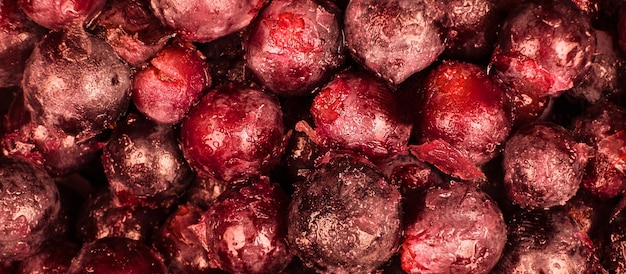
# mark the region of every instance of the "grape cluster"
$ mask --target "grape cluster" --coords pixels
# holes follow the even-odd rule
[[[626,4],[619,0],[196,0],[2,0],[0,8],[0,273],[410,273],[621,273],[626,271],[626,61]]]

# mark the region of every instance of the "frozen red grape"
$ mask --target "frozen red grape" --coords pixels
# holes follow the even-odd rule
[[[354,0],[349,2],[345,12],[344,27],[347,44],[352,54],[357,61],[392,84],[399,84],[415,73],[422,70],[435,61],[445,48],[443,32],[436,21],[440,20],[445,11],[436,8],[437,6],[429,0],[397,0],[389,1],[361,0]]]
[[[78,252],[80,248],[80,246],[73,242],[65,240],[65,241],[58,240],[47,242],[38,253],[23,260],[19,264],[15,274],[66,274],[69,268],[71,261]]]
[[[167,269],[164,264],[162,256],[155,250],[138,241],[125,238],[106,237],[92,242],[88,242],[83,245],[76,257],[73,258],[67,274],[91,273],[96,274],[124,273],[129,274],[143,274],[147,273],[156,274],[164,274],[168,273]]]
[[[208,42],[240,30],[248,26],[268,1],[266,0],[235,0],[213,1],[205,0],[197,1],[175,0],[150,0],[151,7],[156,17],[160,19],[163,24],[177,31],[184,40],[195,42]]]
[[[507,18],[499,34],[499,38],[491,58],[491,64],[495,74],[511,87],[518,90],[527,90],[534,93],[536,97],[548,95],[557,96],[579,84],[582,78],[589,68],[596,49],[595,35],[588,17],[568,0],[551,0],[543,2],[527,1],[517,6]]]
[[[408,218],[405,230],[405,236],[400,253],[401,257],[402,269],[408,273],[489,273],[499,260],[507,240],[506,233],[506,225],[502,214],[496,203],[490,197],[475,186],[467,183],[453,181],[427,190],[413,209],[417,216]]]
[[[131,65],[135,67],[140,67],[150,58],[154,56],[158,51],[164,47],[169,40],[176,32],[166,29],[150,10],[149,1],[143,0],[107,0],[102,12],[89,24],[89,29],[102,36],[105,40],[119,56]]]
[[[84,23],[90,19],[96,14],[102,10],[106,0],[77,0],[67,1],[45,0],[18,0],[19,5],[30,18],[37,23],[47,28],[51,29],[72,28],[82,28]]]
[[[190,111],[181,126],[181,146],[186,159],[191,167],[204,177],[214,176],[221,180],[230,181],[241,180],[267,172],[279,161],[288,138],[284,124],[280,104],[276,98],[256,88],[250,88],[231,84],[217,87],[209,91]]]
[[[138,110],[149,118],[157,122],[171,124],[180,122],[189,110],[200,98],[204,89],[211,85],[211,80],[205,58],[191,43],[175,43],[160,50],[147,66],[134,75],[132,99]]]
[[[312,140],[325,149],[334,148],[355,150],[373,158],[383,158],[398,153],[406,152],[412,126],[408,117],[399,111],[400,102],[397,96],[388,89],[384,82],[365,72],[347,72],[338,75],[330,82],[316,95],[310,110],[316,128],[312,129],[305,121],[298,122],[295,129],[307,133]]]
[[[2,156],[0,161],[0,204],[4,205],[0,209],[0,261],[22,260],[37,253],[42,245],[47,239],[60,210],[60,202],[59,193],[54,181],[45,170],[26,161],[16,158],[9,158]]]
[[[304,182],[297,184],[289,208],[289,221],[288,240],[293,252],[308,266],[320,272],[337,273],[370,273],[380,267],[396,253],[400,244],[402,227],[401,195],[375,167],[362,158],[351,153],[341,153],[331,155],[317,166]]]
[[[309,93],[336,68],[343,63],[343,38],[340,26],[340,11],[331,1],[303,0],[288,1],[284,0],[277,0],[271,2],[259,17],[252,28],[244,46],[246,50],[245,60],[248,66],[257,77],[262,85],[280,95],[303,95]]]
[[[425,99],[416,122],[420,142],[427,143],[438,139],[448,143],[459,151],[473,163],[480,166],[492,159],[500,152],[501,146],[508,137],[512,129],[514,115],[509,101],[504,91],[487,75],[486,68],[469,63],[449,61],[440,65],[432,71],[426,81]]]
[[[193,174],[185,159],[178,145],[177,136],[172,126],[154,123],[143,117],[131,114],[124,121],[120,122],[112,134],[111,138],[103,150],[101,161],[107,176],[110,191],[119,204],[129,205],[140,204],[156,208],[171,208],[183,194],[192,181]]]
[[[34,48],[36,43],[43,37],[45,30],[27,18],[27,17],[18,6],[17,0],[4,0],[0,6],[0,44],[0,63],[3,64],[0,68],[0,87],[19,86],[21,81],[25,63]]]
[[[508,195],[511,200],[522,207],[539,208],[547,208],[559,205],[563,205],[577,193],[582,180],[585,165],[588,159],[589,148],[586,144],[577,142],[569,131],[561,126],[547,122],[532,124],[517,131],[506,143],[503,155],[504,181],[508,191]]]
[[[206,241],[208,253],[216,266],[230,273],[280,273],[289,263],[293,255],[289,251],[286,240],[287,234],[287,206],[289,201],[287,196],[277,184],[271,184],[268,177],[259,177],[233,186],[221,194],[204,215],[203,220],[206,226]]]

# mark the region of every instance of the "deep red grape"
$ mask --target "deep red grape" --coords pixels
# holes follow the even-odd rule
[[[69,268],[71,261],[78,252],[80,248],[80,246],[73,242],[67,241],[48,241],[38,253],[31,256],[20,262],[15,274],[66,274]]]
[[[248,66],[255,74],[260,81],[262,85],[280,95],[303,95],[309,93],[336,68],[343,63],[343,38],[340,26],[340,10],[331,2],[323,0],[297,0],[291,1],[277,0],[271,2],[259,17],[251,31],[245,45],[246,51],[245,59]]]
[[[172,124],[180,122],[188,111],[201,98],[203,90],[211,85],[211,80],[205,58],[191,43],[174,43],[158,52],[154,58],[150,60],[150,64],[134,75],[132,99],[138,110],[149,118],[157,122]]]
[[[83,23],[102,10],[106,0],[74,0],[70,1],[46,0],[18,0],[19,5],[30,18],[37,23],[49,29],[58,29],[71,27],[82,28]]]
[[[288,138],[283,122],[282,113],[278,99],[256,88],[248,88],[231,84],[217,87],[209,91],[198,104],[193,107],[183,122],[181,128],[181,144],[183,152],[190,166],[196,170],[203,177],[213,176],[226,181],[233,181],[240,180],[267,172],[279,161]]]
[[[206,225],[206,241],[209,255],[214,262],[216,266],[230,273],[278,273],[284,269],[291,260],[292,256],[288,248],[286,240],[287,234],[287,213],[288,197],[278,185],[270,183],[269,178],[263,177],[257,179],[252,179],[234,186],[222,193],[204,215],[203,219]]]
[[[506,233],[506,224],[498,206],[489,196],[476,187],[467,183],[453,181],[425,191],[421,201],[412,209],[417,215],[413,218],[409,218],[405,230],[405,238],[400,252],[402,265],[402,269],[408,273],[489,273],[499,260],[507,240]]]
[[[235,0],[213,1],[205,0],[197,1],[175,0],[151,0],[151,7],[156,17],[160,19],[163,24],[170,27],[178,32],[186,41],[201,42],[208,42],[240,30],[248,26],[268,1],[266,0]]]

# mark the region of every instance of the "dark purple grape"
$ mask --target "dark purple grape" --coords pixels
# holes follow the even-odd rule
[[[354,58],[370,70],[374,72],[392,84],[399,84],[413,74],[424,69],[436,60],[445,48],[443,31],[438,27],[437,22],[445,12],[436,8],[434,1],[426,0],[399,0],[387,1],[365,0],[354,0],[349,2],[345,12],[344,28],[347,44]]]
[[[57,29],[73,27],[82,28],[82,24],[86,21],[90,20],[93,16],[102,10],[106,0],[75,0],[69,1],[47,0],[18,0],[20,6],[29,17],[38,24],[50,29]]]
[[[0,6],[0,42],[0,65],[0,87],[19,86],[21,81],[25,63],[32,51],[38,41],[43,37],[45,30],[27,18],[27,17],[17,5],[17,0],[4,0]]]
[[[288,240],[293,252],[308,266],[316,269],[321,272],[336,273],[369,273],[380,267],[397,252],[402,237],[401,218],[401,195],[371,163],[367,163],[361,156],[339,153],[322,160],[319,166],[308,176],[306,181],[296,185],[289,210],[289,221]]]
[[[88,274],[86,273],[101,274],[122,273],[129,274],[164,274],[168,273],[162,257],[158,252],[138,241],[125,238],[108,237],[83,244],[77,256],[73,258],[67,274]]]
[[[153,245],[164,257],[166,265],[170,273],[177,274],[192,274],[196,273],[201,274],[220,273],[211,263],[206,250],[196,232],[196,226],[201,222],[201,218],[204,211],[195,206],[189,205],[180,205],[177,210],[170,215],[164,224],[155,235],[152,241]],[[198,233],[206,233],[205,229]]]
[[[115,123],[126,110],[130,99],[129,95],[131,80],[129,67],[121,61],[108,44],[85,31],[72,30],[53,31],[47,34],[34,50],[27,64],[24,72],[23,87],[26,104],[35,122],[45,127],[58,129],[75,136],[78,141],[83,141],[92,137]]]
[[[289,202],[288,197],[277,184],[272,184],[266,176],[235,185],[222,193],[203,216],[206,227],[206,242],[209,255],[217,267],[231,273],[278,273],[287,267],[293,256],[288,249],[286,240],[287,234],[287,206]]]
[[[579,84],[582,78],[589,68],[596,49],[595,36],[588,17],[568,0],[551,0],[539,3],[531,1],[518,5],[506,20],[499,35],[499,39],[491,58],[491,63],[496,75],[514,90],[522,90],[534,93],[534,98],[547,95],[557,96]]]
[[[46,171],[26,161],[15,158],[0,157],[0,202],[1,206],[0,211],[0,261],[22,260],[37,253],[43,242],[47,240],[60,209],[60,200],[58,190],[53,180]]]
[[[208,42],[235,32],[247,27],[267,2],[267,0],[235,0],[213,1],[204,0],[198,1],[174,0],[151,0],[151,7],[156,17],[160,19],[163,24],[177,31],[184,40],[195,42]]]
[[[101,13],[91,22],[89,27],[102,36],[118,55],[132,66],[139,67],[152,57],[165,46],[169,39],[175,34],[174,31],[166,30],[152,12],[149,6],[149,1],[143,0],[108,0],[105,5]]]
[[[189,164],[193,168],[203,177],[216,177],[221,180],[230,181],[240,180],[268,172],[279,161],[288,138],[283,122],[282,113],[278,99],[258,89],[238,86],[232,84],[217,87],[211,90],[201,99],[200,103],[194,106],[183,121],[181,128],[181,144],[183,152]]]
[[[587,235],[578,228],[576,224],[562,208],[557,207],[549,210],[522,211],[514,215],[508,226],[508,241],[502,258],[494,270],[494,273],[600,273],[595,271],[593,246]]]
[[[405,230],[405,238],[400,252],[402,269],[408,273],[489,273],[499,260],[507,240],[506,233],[506,225],[499,207],[490,197],[475,186],[468,183],[457,182],[453,181],[427,190],[420,201],[411,210],[417,215],[408,219]]]
[[[501,146],[508,137],[512,129],[514,115],[509,101],[505,93],[486,73],[486,68],[474,64],[451,61],[442,64],[432,71],[426,81],[425,99],[419,113],[416,123],[420,142],[425,143],[440,139],[458,150],[474,164],[480,166],[492,159],[501,152]]]
[[[336,68],[343,63],[343,38],[339,23],[340,19],[340,12],[333,2],[312,0],[297,0],[293,1],[277,0],[271,2],[259,17],[248,37],[244,46],[246,50],[245,60],[248,66],[263,85],[279,95],[291,96],[308,94]]]
[[[567,129],[552,123],[537,123],[518,130],[507,142],[503,154],[504,182],[511,200],[522,207],[539,208],[547,208],[559,205],[563,205],[576,194],[581,182],[588,156],[589,147],[583,143],[578,143]]]
[[[156,208],[171,208],[179,199],[190,184],[193,177],[192,171],[187,164],[179,147],[176,134],[172,126],[155,123],[141,116],[131,114],[113,130],[111,138],[103,150],[101,161],[105,171],[113,197],[120,204],[126,205],[141,204]]]
[[[76,226],[77,231],[76,235],[82,242],[88,242],[107,237],[122,237],[147,242],[151,239],[152,235],[159,227],[166,217],[165,212],[161,209],[156,209],[140,205],[120,205],[115,203],[111,196],[110,191],[103,189],[99,189],[90,195],[82,207],[77,217]]]
[[[80,248],[78,244],[68,241],[57,241],[49,241],[38,253],[31,256],[20,262],[15,274],[66,274],[69,268],[71,261],[78,252]]]
[[[390,91],[384,83],[368,73],[346,72],[338,75],[330,82],[316,95],[310,110],[316,128],[312,130],[306,122],[299,122],[296,126],[297,130],[307,133],[312,140],[325,149],[337,148],[354,150],[373,158],[383,158],[398,153],[406,153],[412,126],[408,118],[399,111],[400,103],[397,96]]]
[[[147,66],[134,75],[132,99],[138,110],[150,119],[160,123],[172,124],[180,122],[189,110],[201,98],[203,90],[211,85],[211,80],[205,58],[191,43],[175,43],[164,48],[153,58]]]
[[[591,147],[590,158],[587,164],[583,178],[583,187],[598,197],[606,199],[615,197],[623,194],[626,188],[626,109],[611,103],[603,102],[593,105],[584,112],[573,119],[571,128],[574,136],[578,141],[586,143]]]

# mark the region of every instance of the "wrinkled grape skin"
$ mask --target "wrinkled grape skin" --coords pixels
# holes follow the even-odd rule
[[[197,1],[175,0],[151,0],[151,7],[156,17],[160,19],[163,24],[177,31],[184,40],[195,42],[208,42],[240,30],[248,26],[251,22],[258,14],[260,10],[268,1],[264,0],[236,0],[214,1],[205,0]]]
[[[21,81],[25,63],[38,41],[43,37],[45,30],[33,22],[29,20],[17,5],[17,0],[5,0],[0,7],[0,64],[4,64],[0,68],[0,87],[19,86]]]
[[[249,88],[232,85],[223,85],[210,90],[201,100],[199,104],[195,105],[183,121],[181,128],[181,146],[184,154],[190,166],[202,176],[214,176],[221,180],[230,181],[240,180],[267,172],[279,161],[288,138],[283,123],[281,106],[276,98],[256,88]]]
[[[440,139],[448,143],[460,151],[473,163],[480,166],[492,159],[500,152],[500,146],[509,137],[513,124],[513,111],[504,91],[488,76],[485,69],[477,65],[461,62],[449,61],[442,64],[432,71],[426,81],[425,99],[416,123],[420,134],[419,140],[424,143]]]
[[[212,273],[219,273],[210,262],[206,249],[202,245],[198,235],[194,234],[193,227],[201,221],[203,210],[195,206],[189,205],[180,205],[176,211],[171,214],[155,235],[152,242],[154,247],[164,256],[165,262],[170,272],[175,274]]]
[[[592,265],[593,248],[587,235],[579,229],[575,223],[562,208],[557,207],[549,210],[538,210],[517,212],[513,215],[508,225],[508,241],[502,258],[494,269],[494,273],[581,273],[586,274],[603,272],[595,272]]]
[[[399,110],[400,103],[397,96],[388,89],[383,82],[367,73],[355,72],[347,72],[339,75],[326,85],[322,89],[315,97],[310,110],[315,126],[314,133],[302,122],[295,126],[297,130],[305,132],[319,145],[326,149],[332,148],[349,149],[361,152],[370,157],[381,158],[397,153],[406,152],[408,141],[410,137],[412,126],[410,122]]]
[[[476,187],[467,183],[454,181],[426,190],[422,201],[414,209],[417,215],[414,220],[409,220],[405,229],[405,238],[400,252],[401,256],[402,269],[409,273],[489,273],[499,260],[507,240],[506,233],[506,225],[502,214],[496,203],[486,194]]]
[[[588,18],[569,1],[561,0],[555,0],[539,4],[531,1],[518,5],[505,21],[501,31],[491,59],[491,63],[496,75],[514,89],[522,89],[531,91],[538,97],[547,95],[557,96],[578,84],[583,76],[590,67],[595,49],[595,36]]]
[[[134,75],[132,100],[139,111],[149,118],[159,123],[174,124],[180,122],[189,110],[200,98],[204,89],[211,85],[211,80],[205,58],[191,43],[178,43],[166,47],[162,50],[151,60],[149,65]]]
[[[15,273],[16,274],[65,274],[69,268],[72,258],[78,253],[80,246],[73,242],[67,241],[58,241],[51,241],[44,246],[40,252],[21,261]]]
[[[324,161],[308,176],[306,181],[296,185],[289,208],[289,219],[288,242],[294,253],[308,266],[322,272],[335,273],[370,273],[386,262],[398,249],[401,239],[401,195],[371,164],[352,154],[339,154]]]
[[[150,240],[153,232],[157,230],[159,226],[166,217],[163,211],[140,205],[120,205],[115,203],[111,196],[110,192],[105,189],[100,189],[92,193],[84,203],[77,217],[76,226],[77,231],[76,235],[82,242],[88,242],[107,237],[123,237],[135,240],[146,242]]]
[[[624,160],[626,152],[626,109],[611,103],[603,102],[592,106],[580,115],[574,118],[571,126],[573,135],[578,141],[587,143],[592,149],[589,161],[586,167],[582,186],[598,197],[605,199],[612,198],[622,194],[626,188],[626,164]]]
[[[0,162],[0,202],[3,206],[0,209],[0,260],[22,260],[36,253],[47,238],[54,222],[59,214],[60,206],[60,199],[58,190],[53,180],[43,169],[23,160],[13,158],[1,157]]]
[[[82,28],[83,23],[102,10],[106,0],[78,0],[68,1],[46,0],[18,0],[19,5],[29,17],[38,24],[50,29],[58,29],[72,27]]]
[[[114,124],[127,109],[130,99],[130,68],[120,60],[107,43],[81,30],[64,30],[49,32],[34,50],[27,64],[24,72],[23,87],[26,104],[30,111],[34,121],[42,125],[60,129],[69,134],[78,135],[77,139],[81,141],[92,137],[106,128]]]
[[[577,143],[569,131],[561,126],[547,122],[533,124],[519,130],[507,141],[503,154],[504,182],[511,200],[522,207],[539,208],[547,208],[564,204],[578,191],[584,172],[584,168],[587,161],[589,147],[583,143]]]
[[[156,251],[138,241],[125,238],[108,237],[91,242],[85,243],[80,250],[77,256],[73,259],[67,274],[91,273],[98,274],[118,273],[135,274],[143,274],[147,273],[156,274],[168,274],[167,269],[163,262],[162,256]]]
[[[104,39],[120,57],[134,67],[140,67],[166,45],[170,38],[176,33],[170,30],[166,30],[159,20],[156,18],[150,9],[148,1],[140,0],[108,0],[103,10],[89,27],[104,38]]]
[[[347,44],[354,58],[366,67],[392,84],[399,84],[413,74],[424,69],[436,60],[445,48],[442,31],[438,28],[436,22],[442,16],[443,11],[439,10],[428,0],[398,0],[381,2],[372,0],[354,0],[349,2],[345,12],[344,28]]]
[[[204,215],[203,219],[206,225],[206,240],[208,252],[217,267],[231,273],[280,273],[289,263],[293,255],[289,252],[286,241],[287,231],[287,213],[288,197],[277,184],[272,184],[266,176],[236,185],[222,193]]]
[[[278,0],[270,3],[260,16],[252,28],[245,44],[246,52],[245,58],[248,66],[264,86],[276,93],[283,96],[304,95],[310,92],[336,68],[343,63],[343,48],[342,33],[339,25],[340,17],[340,12],[336,6],[330,2],[311,0],[298,0],[294,1]]]
[[[190,184],[193,177],[192,171],[186,162],[178,145],[177,136],[172,126],[154,123],[143,117],[136,115],[129,115],[125,121],[121,122],[112,134],[111,138],[103,150],[101,161],[107,177],[112,194],[119,203],[124,205],[143,204],[156,208],[170,208],[184,192]]]

